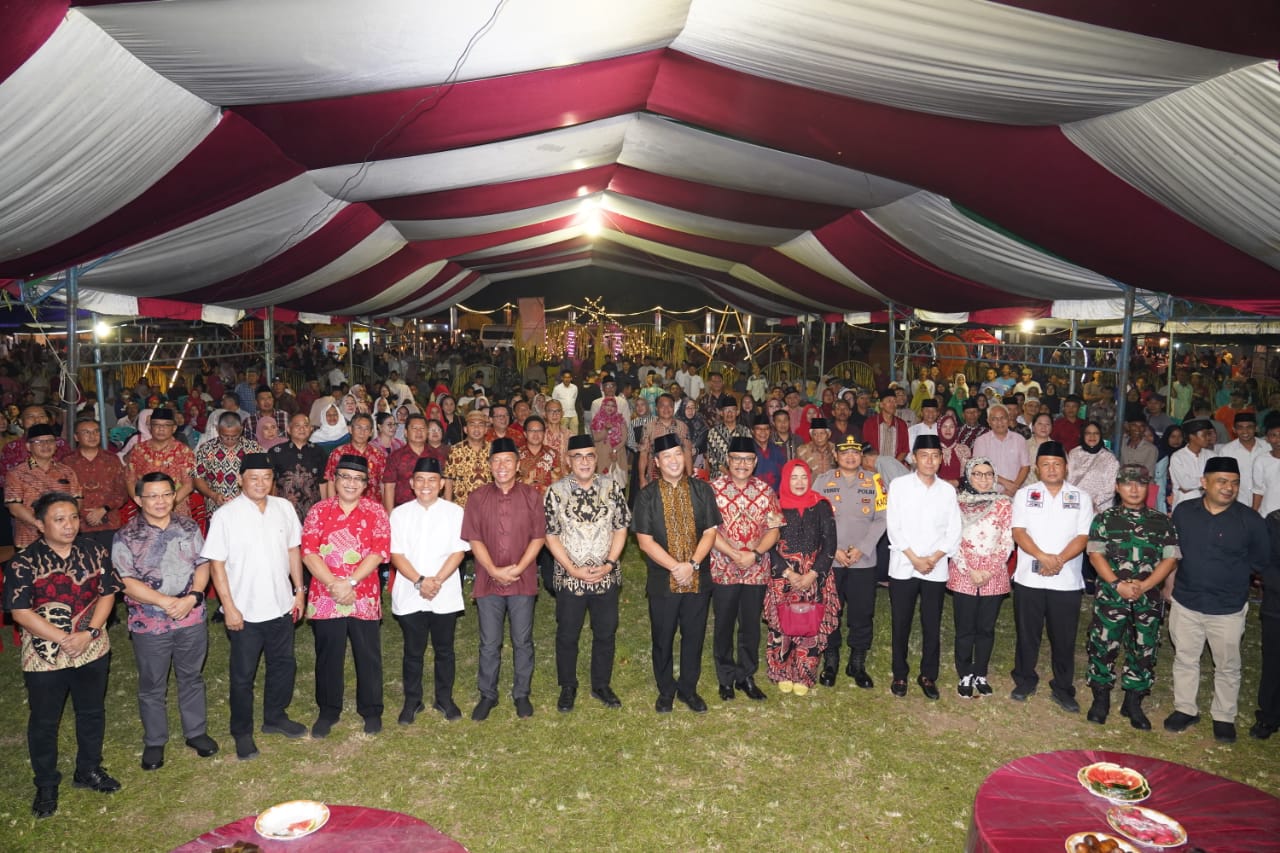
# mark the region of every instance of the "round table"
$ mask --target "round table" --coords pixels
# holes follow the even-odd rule
[[[1108,825],[1105,814],[1112,803],[1090,793],[1077,781],[1077,770],[1086,765],[1107,760],[1143,772],[1153,792],[1141,805],[1161,811],[1180,822],[1188,834],[1188,844],[1175,850],[1204,849],[1213,853],[1280,851],[1280,799],[1252,787],[1182,765],[1144,756],[1104,751],[1082,750],[1036,754],[1012,761],[990,775],[976,793],[966,849],[971,853],[1033,853],[1039,851],[1062,853],[1066,838],[1076,832],[1102,831],[1118,835]]]
[[[287,841],[267,839],[259,835],[253,827],[258,815],[251,815],[206,833],[198,838],[174,849],[173,853],[194,853],[231,845],[238,841],[252,842],[265,851],[288,851],[292,853],[349,853],[354,850],[401,851],[420,853],[467,853],[466,848],[418,818],[401,813],[366,807],[329,804],[330,818],[324,827],[309,836]]]

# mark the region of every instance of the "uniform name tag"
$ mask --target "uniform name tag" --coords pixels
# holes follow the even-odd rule
[[[1031,507],[1043,507],[1043,493],[1037,490],[1034,490],[1030,492],[1029,491],[1026,502],[1026,506]]]
[[[1081,504],[1080,501],[1080,497],[1078,493],[1069,493],[1064,495],[1063,500],[1063,505],[1065,509],[1079,509]]]

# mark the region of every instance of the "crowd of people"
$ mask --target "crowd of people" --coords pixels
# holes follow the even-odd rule
[[[623,557],[631,533],[643,558],[657,713],[709,709],[699,690],[709,615],[718,700],[766,701],[765,687],[798,697],[837,683],[840,667],[859,689],[872,689],[876,590],[887,585],[890,605],[889,691],[907,697],[912,677],[926,700],[940,699],[943,612],[949,591],[954,615],[954,690],[965,700],[993,694],[989,670],[1002,602],[1012,595],[1015,628],[1011,700],[1025,701],[1038,690],[1041,640],[1050,642],[1049,698],[1067,713],[1077,713],[1075,654],[1083,598],[1093,596],[1086,643],[1089,722],[1106,724],[1117,680],[1123,692],[1122,714],[1135,729],[1151,729],[1145,710],[1164,623],[1175,648],[1170,732],[1197,724],[1200,653],[1208,643],[1214,659],[1213,735],[1235,741],[1244,628],[1254,576],[1262,578],[1263,667],[1252,735],[1264,739],[1280,729],[1280,401],[1259,413],[1239,385],[1214,412],[1183,370],[1165,395],[1137,383],[1118,401],[1096,373],[1079,396],[1058,393],[1057,379],[1006,364],[946,383],[931,370],[877,393],[832,376],[804,388],[766,382],[758,369],[733,388],[719,372],[627,358],[581,380],[568,364],[552,386],[535,378],[495,387],[470,379],[456,398],[438,368],[392,356],[382,384],[351,387],[337,362],[323,363],[297,392],[259,366],[209,365],[190,385],[122,390],[109,414],[85,409],[74,417],[74,444],[64,443],[46,403],[27,401],[0,456],[14,541],[4,580],[4,606],[20,630],[38,818],[58,808],[58,730],[68,693],[76,715],[75,785],[110,794],[121,786],[101,765],[111,618],[120,597],[137,664],[143,771],[162,768],[169,739],[165,698],[173,669],[185,745],[206,758],[221,748],[207,729],[204,667],[210,622],[220,621],[228,637],[230,733],[239,760],[259,756],[256,734],[324,738],[342,721],[347,648],[354,662],[357,710],[366,735],[381,733],[384,715],[383,608],[387,603],[402,633],[400,725],[410,726],[427,707],[425,657],[432,652],[431,710],[459,720],[455,642],[458,617],[472,599],[480,636],[473,721],[485,721],[499,705],[504,635],[512,648],[511,698],[517,718],[533,716],[534,609],[539,590],[554,597],[557,711],[571,713],[578,699],[580,638],[590,618],[589,694],[609,709],[623,705],[612,687]],[[309,726],[288,716],[296,681],[295,628],[309,621],[315,649],[315,714]],[[1127,437],[1118,449],[1106,446],[1119,406]],[[266,666],[258,726],[254,685],[259,666]],[[908,660],[917,622],[922,655]]]

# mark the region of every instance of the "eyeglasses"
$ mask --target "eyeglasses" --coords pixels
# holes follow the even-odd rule
[[[177,494],[173,491],[167,491],[169,492],[150,494],[144,494],[139,497],[143,500],[149,500],[169,498]]]
[[[39,438],[27,441],[29,445],[47,445],[56,443],[56,439],[52,438]]]
[[[336,478],[343,481],[361,483],[367,482],[367,478],[359,475],[337,474]]]
[[[993,472],[986,472],[976,471],[969,474],[970,478],[981,478],[988,479],[993,478],[997,475]]]

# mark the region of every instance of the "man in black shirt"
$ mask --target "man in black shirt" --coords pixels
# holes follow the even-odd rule
[[[1200,720],[1196,703],[1200,672],[1200,659],[1206,642],[1210,645],[1214,662],[1214,698],[1210,709],[1215,739],[1226,744],[1236,740],[1235,722],[1241,677],[1240,643],[1248,610],[1247,600],[1252,571],[1263,569],[1270,554],[1266,524],[1256,511],[1236,502],[1240,479],[1238,463],[1233,457],[1213,457],[1208,460],[1201,480],[1202,498],[1179,503],[1172,516],[1183,556],[1174,579],[1173,600],[1168,622],[1176,653],[1173,665],[1174,711],[1163,723],[1166,730],[1179,733]]]

